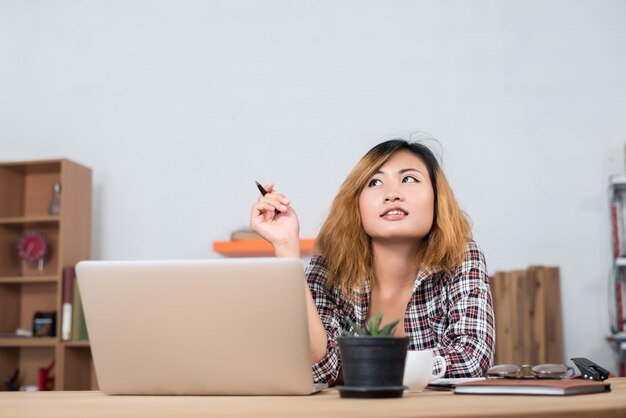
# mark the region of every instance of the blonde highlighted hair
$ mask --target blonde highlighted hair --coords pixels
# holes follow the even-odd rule
[[[315,243],[316,253],[325,257],[329,271],[327,286],[332,287],[337,285],[345,296],[352,297],[363,287],[373,267],[373,257],[370,239],[363,228],[359,208],[359,196],[374,173],[395,153],[402,150],[410,151],[423,161],[427,167],[435,196],[433,225],[416,257],[421,269],[441,270],[448,273],[461,264],[465,257],[466,246],[471,237],[471,229],[469,221],[460,208],[435,156],[429,148],[422,144],[399,139],[394,139],[375,146],[357,163],[341,186],[332,204],[329,215],[322,226]]]

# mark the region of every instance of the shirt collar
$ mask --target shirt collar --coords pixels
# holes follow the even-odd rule
[[[369,276],[366,278],[362,289],[356,292],[355,296],[356,300],[355,308],[356,326],[364,327],[369,309],[371,294],[371,280]],[[423,268],[418,271],[413,288],[413,295],[423,282],[431,278],[442,270],[439,268]]]

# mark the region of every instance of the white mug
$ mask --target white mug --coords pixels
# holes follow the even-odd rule
[[[432,350],[422,350],[420,351],[408,351],[406,359],[403,383],[411,391],[419,392],[425,388],[429,382],[444,376],[446,369],[446,362],[444,358],[440,356],[434,356]],[[440,370],[437,375],[433,375],[433,367],[436,361],[440,363]]]

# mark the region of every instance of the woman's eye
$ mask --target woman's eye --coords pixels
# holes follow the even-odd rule
[[[383,183],[378,179],[373,179],[368,183],[368,187],[373,187]]]
[[[411,176],[407,176],[402,179],[403,184],[404,183],[415,182],[419,182],[415,177]]]

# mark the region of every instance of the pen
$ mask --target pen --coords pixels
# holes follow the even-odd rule
[[[263,196],[264,196],[268,193],[258,181],[255,181],[257,187],[262,195]],[[275,209],[275,214],[278,215],[281,213],[279,210]]]

